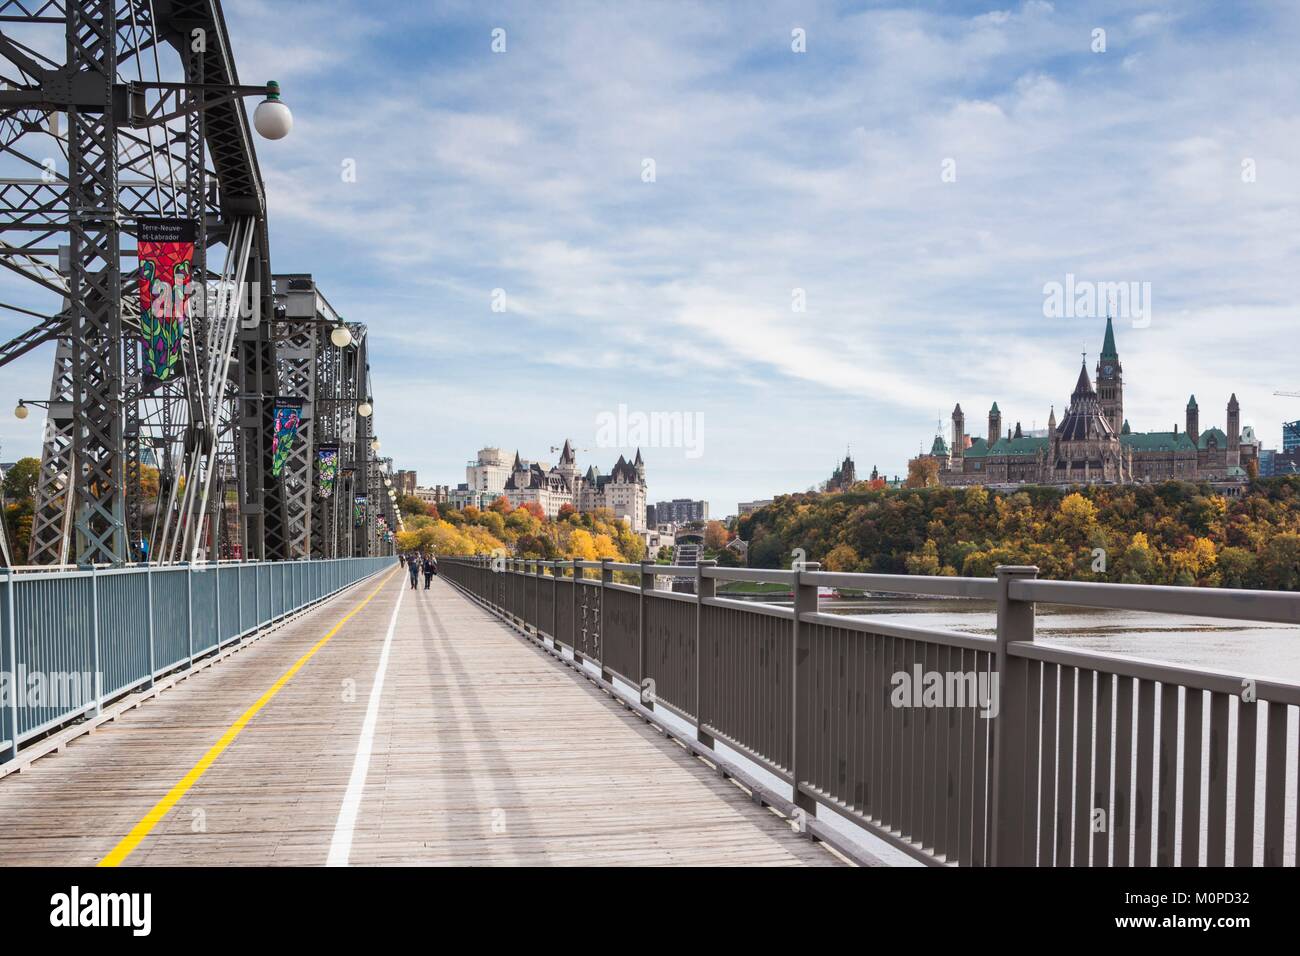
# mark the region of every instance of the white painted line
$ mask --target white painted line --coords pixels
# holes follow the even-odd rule
[[[373,741],[392,640],[405,587],[399,587],[399,593],[381,652],[371,690],[352,772],[336,824],[326,864],[328,866],[347,866],[353,841],[353,834],[363,796],[373,745]]]

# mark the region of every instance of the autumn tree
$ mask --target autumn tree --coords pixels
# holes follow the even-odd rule
[[[400,498],[398,502],[398,507],[403,516],[416,514],[421,515],[429,513],[429,509],[433,505],[428,505],[418,497],[407,495]]]
[[[529,501],[521,504],[517,510],[523,510],[527,512],[539,521],[545,520],[546,516],[545,512],[540,503],[533,501]]]
[[[856,552],[849,544],[838,544],[826,554],[823,563],[827,570],[835,572],[851,572],[856,570],[859,558]]]
[[[939,465],[937,460],[932,457],[919,457],[908,461],[908,476],[905,482],[905,488],[925,488],[939,485]]]

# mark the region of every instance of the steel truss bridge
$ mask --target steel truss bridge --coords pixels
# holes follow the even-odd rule
[[[366,326],[338,318],[309,275],[272,275],[268,237],[266,195],[242,98],[267,87],[241,87],[219,0],[0,0],[0,266],[29,283],[24,300],[49,299],[49,309],[0,304],[38,321],[0,348],[0,368],[48,343],[56,343],[48,401],[48,406],[28,563],[35,565],[161,563],[223,558],[264,560],[364,556],[391,552],[390,537],[400,524],[385,462],[375,456]],[[144,373],[136,257],[139,222],[164,216],[193,223],[195,292],[184,328],[180,372],[160,382]],[[276,402],[301,404],[301,430],[287,461],[277,468],[271,451]],[[337,446],[338,479],[326,498],[318,479],[318,451]],[[332,344],[340,326],[349,331],[347,347]]]

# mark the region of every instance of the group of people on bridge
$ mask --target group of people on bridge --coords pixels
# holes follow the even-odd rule
[[[438,573],[436,558],[430,553],[417,552],[399,555],[400,562],[407,567],[412,589],[417,589],[419,577],[422,571],[424,578],[424,588],[429,590],[432,577]]]

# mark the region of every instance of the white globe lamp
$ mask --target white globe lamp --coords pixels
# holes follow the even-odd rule
[[[269,140],[278,140],[283,138],[292,130],[293,120],[291,110],[280,100],[280,89],[277,82],[272,81],[267,83],[267,97],[256,108],[254,114],[254,127],[260,135]]]
[[[341,323],[332,329],[330,336],[331,343],[336,347],[341,349],[345,348],[351,344],[353,340],[352,332],[345,325]]]

